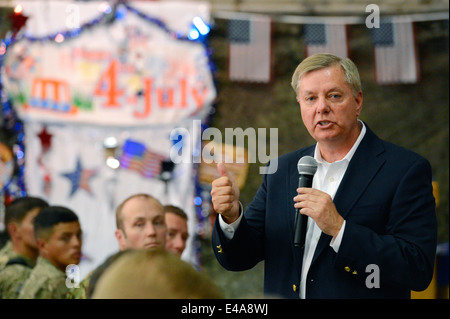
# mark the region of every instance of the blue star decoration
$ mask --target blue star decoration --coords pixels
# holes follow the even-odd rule
[[[89,180],[94,177],[98,173],[94,170],[88,170],[82,168],[80,159],[78,157],[75,171],[71,173],[66,173],[60,174],[67,178],[71,181],[72,185],[70,196],[72,196],[79,189],[83,189],[91,195],[93,195],[89,184]]]

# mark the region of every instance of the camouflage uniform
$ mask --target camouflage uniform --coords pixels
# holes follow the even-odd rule
[[[35,264],[34,260],[24,257],[16,258],[10,260],[6,266],[0,271],[0,299],[17,299],[20,291],[24,283],[29,276]]]
[[[37,262],[29,258],[18,254],[13,250],[11,241],[8,241],[0,251],[0,299],[16,299],[21,288],[24,282]]]
[[[91,271],[79,284],[79,286],[78,288],[74,288],[72,292],[71,293],[72,298],[75,299],[87,299],[87,294],[86,292],[88,288],[89,284],[89,280],[92,273]]]
[[[4,248],[0,249],[0,270],[3,269],[9,260],[9,259],[17,257],[17,253],[14,252],[11,241],[9,241],[2,247]]]
[[[47,260],[45,258],[39,257],[36,265],[25,282],[19,295],[19,299],[73,299],[72,293],[74,289],[67,288],[66,283],[66,274],[57,268]]]

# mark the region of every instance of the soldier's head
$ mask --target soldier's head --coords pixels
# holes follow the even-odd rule
[[[98,280],[93,295],[93,299],[219,299],[223,297],[219,289],[205,274],[198,271],[191,265],[181,259],[174,254],[164,249],[158,248],[152,249],[144,249],[132,250],[122,255],[110,265],[106,269]]]
[[[50,206],[41,210],[34,220],[34,226],[36,239],[41,256],[45,258],[60,270],[64,271],[69,264],[78,264],[81,258],[82,238],[82,232],[78,217],[73,211],[65,207],[59,206]]]
[[[29,257],[35,259],[39,253],[35,239],[33,223],[34,219],[41,209],[49,206],[47,202],[41,198],[29,196],[25,196],[14,200],[5,207],[5,225],[11,240],[14,250],[18,253]]]
[[[120,249],[160,247],[164,247],[165,243],[166,229],[163,206],[158,200],[151,195],[140,193],[131,196],[124,200],[116,209],[116,223],[117,227],[115,234],[119,244]]]
[[[165,216],[165,220],[167,229],[166,244],[166,249],[173,252],[177,255],[181,257],[182,254],[186,247],[186,244],[189,236],[188,227],[188,217],[186,213],[180,208],[176,206],[170,205],[164,205]]]

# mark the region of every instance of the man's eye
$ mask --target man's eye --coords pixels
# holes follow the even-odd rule
[[[174,232],[169,231],[168,233],[167,231],[167,236],[170,238],[172,238],[176,236],[176,233]]]
[[[64,236],[60,238],[62,239],[61,240],[66,243],[70,241],[70,237]]]

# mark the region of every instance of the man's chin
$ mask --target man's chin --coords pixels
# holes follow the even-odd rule
[[[145,244],[143,248],[148,249],[154,248],[158,248],[161,247],[161,244],[157,243],[148,243],[150,244]]]

